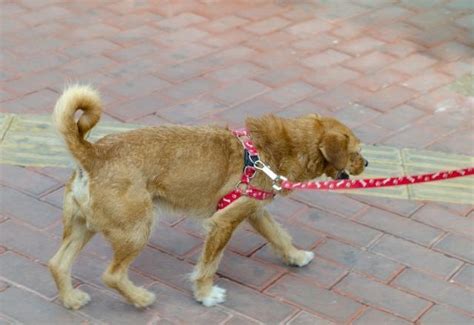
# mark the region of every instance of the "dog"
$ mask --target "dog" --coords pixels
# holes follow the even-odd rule
[[[154,207],[158,206],[204,219],[207,235],[201,256],[191,276],[194,298],[205,306],[211,306],[225,301],[225,290],[212,283],[225,247],[234,230],[245,220],[269,242],[274,251],[287,264],[301,267],[311,262],[314,256],[312,252],[297,249],[292,243],[291,237],[271,216],[264,208],[272,199],[258,200],[244,195],[223,209],[216,209],[216,203],[239,183],[244,165],[242,144],[228,128],[213,126],[198,127],[171,125],[144,128],[106,136],[94,143],[86,141],[86,134],[100,121],[101,103],[98,93],[89,86],[75,85],[66,89],[55,104],[53,121],[74,160],[76,167],[65,188],[63,219],[64,228],[61,246],[48,265],[59,291],[59,296],[66,308],[78,309],[90,301],[88,294],[71,286],[71,266],[80,251],[96,233],[101,233],[112,246],[114,255],[102,278],[105,284],[119,292],[129,302],[139,308],[150,306],[155,300],[154,294],[133,284],[128,277],[128,268],[147,243],[154,223]],[[367,163],[360,152],[360,141],[349,128],[332,118],[311,114],[299,118],[287,119],[269,115],[258,118],[246,118],[246,127],[261,158],[274,172],[296,182],[314,179],[324,174],[333,178],[345,178],[362,173]],[[263,173],[258,171],[252,181],[253,185],[272,192],[272,181]],[[83,112],[76,122],[75,115],[78,110]],[[283,191],[284,196],[290,191]]]

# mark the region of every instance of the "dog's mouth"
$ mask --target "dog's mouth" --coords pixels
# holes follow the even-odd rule
[[[348,172],[344,170],[340,170],[340,172],[339,170],[336,176],[336,179],[340,180],[349,179],[350,177],[351,176],[347,173]]]

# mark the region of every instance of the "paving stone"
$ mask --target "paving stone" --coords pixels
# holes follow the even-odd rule
[[[361,276],[351,273],[336,286],[337,291],[354,297],[358,300],[366,304],[384,309],[394,314],[413,321],[417,319],[421,314],[425,310],[429,307],[431,303],[427,301],[393,288],[365,278]]]
[[[339,214],[348,217],[350,217],[362,211],[365,207],[365,205],[351,198],[335,193],[329,193],[306,191],[301,191],[293,194],[293,198],[300,200],[309,205],[323,209],[327,211]]]
[[[368,106],[376,109],[382,111],[386,112],[394,107],[405,103],[415,95],[415,91],[407,88],[396,85],[394,85],[384,88],[378,91],[372,96],[364,98],[361,102]]]
[[[434,324],[468,324],[473,322],[473,318],[465,314],[462,314],[448,307],[441,305],[434,305],[428,312],[423,315],[419,321],[419,324],[423,325]]]
[[[280,106],[286,106],[299,100],[319,92],[320,91],[305,82],[297,81],[275,89],[267,93],[264,98],[268,99],[276,103]]]
[[[5,185],[13,187],[32,194],[37,196],[47,190],[59,185],[57,181],[49,177],[37,173],[32,170],[25,168],[15,166],[7,165],[0,165],[0,182]]]
[[[335,88],[317,95],[310,99],[313,101],[332,111],[336,111],[340,109],[350,105],[354,103],[364,103],[363,99],[365,98],[374,96],[372,92],[363,89],[349,84],[344,84]]]
[[[337,64],[347,60],[351,58],[350,56],[341,52],[331,49],[323,52],[309,57],[303,60],[302,63],[307,66],[314,69],[322,68]]]
[[[315,35],[320,33],[325,32],[333,28],[331,24],[321,19],[311,19],[294,25],[288,28],[288,32],[296,35],[299,37],[303,38],[309,35]]]
[[[370,51],[375,50],[383,46],[385,43],[371,37],[363,36],[363,37],[354,39],[347,41],[342,42],[338,44],[337,49],[354,56],[359,56]]]
[[[131,121],[145,116],[156,112],[161,109],[170,105],[170,101],[165,97],[161,94],[156,93],[152,93],[141,97],[137,98],[111,106],[107,109],[110,113],[124,121]]]
[[[216,283],[227,290],[227,298],[224,304],[225,307],[238,312],[249,316],[264,323],[271,324],[276,324],[281,322],[286,319],[296,311],[294,307],[280,301],[267,296],[257,291],[248,288],[231,281],[225,279],[221,279]]]
[[[122,96],[129,98],[136,98],[148,95],[153,92],[161,90],[170,86],[170,84],[162,79],[158,78],[154,76],[149,75],[147,76],[142,76],[138,78],[117,83],[110,86],[109,90]]]
[[[173,32],[160,34],[158,39],[160,43],[166,44],[168,46],[176,46],[182,43],[194,42],[198,42],[204,38],[208,37],[209,33],[193,27],[187,27]]]
[[[6,252],[0,256],[0,264],[2,265],[0,272],[3,278],[13,282],[16,284],[26,287],[46,297],[51,298],[55,297],[57,293],[56,287],[46,266],[36,263],[25,257],[16,254],[12,252]],[[19,272],[19,270],[25,270],[25,272]]]
[[[159,248],[174,255],[183,256],[194,248],[201,244],[203,242],[196,238],[174,228],[167,226],[163,224],[158,224],[160,225],[156,225],[150,239],[149,244],[150,244]]]
[[[407,325],[412,323],[390,314],[385,312],[380,311],[375,309],[370,308],[366,311],[358,318],[352,323],[355,325],[380,324],[389,325]]]
[[[387,212],[378,209],[372,208],[356,218],[357,221],[364,224],[384,232],[409,240],[427,247],[444,233],[437,229],[409,219]]]
[[[233,234],[227,246],[233,251],[237,252],[242,255],[247,256],[265,244],[267,242],[261,236],[250,231],[243,229],[243,227],[239,227]]]
[[[256,320],[251,319],[248,317],[243,317],[239,315],[234,315],[232,318],[224,322],[224,324],[229,325],[242,325],[251,324],[249,325],[255,324],[259,324],[261,323]]]
[[[392,85],[409,78],[409,75],[398,72],[390,69],[378,71],[377,72],[366,75],[356,80],[352,81],[353,84],[371,91],[377,91]]]
[[[188,291],[191,287],[191,283],[187,280],[189,275],[192,271],[192,265],[151,248],[145,248],[137,259],[133,262],[132,266],[144,273],[159,279],[174,286]]]
[[[301,222],[319,231],[335,237],[355,244],[362,247],[367,246],[374,240],[381,235],[381,232],[375,230],[326,212],[320,210],[312,209],[303,214],[298,218]]]
[[[243,63],[238,63],[225,68],[214,71],[206,75],[207,76],[219,81],[224,82],[229,82],[241,79],[249,78],[255,75],[262,73],[264,70],[256,65],[248,62],[241,62]]]
[[[0,243],[9,249],[37,259],[43,263],[46,263],[55,253],[59,247],[59,243],[43,234],[42,232],[33,230],[24,226],[11,221],[7,221],[0,224]],[[34,245],[30,244],[34,242]]]
[[[418,125],[417,127],[407,128],[409,129],[403,129],[396,133],[388,137],[388,138],[382,142],[387,145],[400,147],[401,144],[409,148],[418,148],[416,149],[426,148],[429,144],[433,142],[433,135],[440,137],[443,135],[439,133],[439,129],[437,133],[434,128],[429,126],[422,126]]]
[[[383,281],[387,281],[399,271],[402,269],[402,265],[383,257],[354,247],[331,239],[318,246],[315,252],[320,255],[330,260],[332,260],[352,270],[365,273],[375,277]]]
[[[394,61],[394,58],[391,56],[381,52],[376,51],[347,61],[342,64],[347,67],[363,73],[368,73],[377,71],[385,67]]]
[[[289,82],[293,81],[297,79],[304,74],[307,70],[297,65],[289,65],[278,69],[271,69],[254,77],[255,80],[261,83],[271,87],[278,87]]]
[[[26,108],[25,113],[28,112],[32,113],[41,111],[49,113],[54,106],[55,102],[59,96],[56,92],[48,89],[42,89],[37,91],[30,93],[16,100],[18,104]]]
[[[59,181],[62,183],[66,182],[71,177],[72,171],[72,170],[68,168],[52,167],[44,167],[40,168],[32,169],[40,173],[46,175]]]
[[[380,113],[375,110],[360,104],[350,104],[345,107],[340,109],[332,115],[350,128],[354,128],[359,125],[364,124],[380,115]]]
[[[151,54],[159,55],[160,49],[158,46],[151,43],[139,43],[126,48],[122,48],[118,50],[114,50],[112,53],[107,55],[117,61],[125,62],[140,57],[147,55],[153,55]]]
[[[284,265],[280,258],[275,255],[271,250],[270,246],[268,245],[258,251],[254,256],[269,263],[283,267],[291,274],[296,276],[305,278],[310,281],[324,288],[329,288],[342,278],[346,273],[345,269],[335,264],[323,259],[317,257],[309,264],[303,267],[296,267]]]
[[[323,68],[315,70],[315,72],[304,77],[305,80],[321,89],[330,89],[335,87],[343,83],[357,78],[361,74],[353,70],[348,69],[338,65],[331,67],[327,68]]]
[[[255,81],[251,80],[244,79],[224,87],[216,90],[212,95],[217,99],[223,103],[229,105],[233,105],[238,103],[243,102],[264,92],[268,90],[266,86]]]
[[[171,106],[161,109],[157,113],[157,115],[165,119],[174,123],[196,123],[199,119],[209,115],[217,113],[224,110],[229,107],[208,96],[202,96],[180,104]]]
[[[376,118],[373,122],[377,124],[390,130],[398,130],[406,127],[414,120],[424,115],[423,112],[411,106],[407,105],[402,105],[392,109],[384,114]]]
[[[447,42],[434,47],[430,49],[430,52],[436,57],[443,60],[450,61],[455,61],[464,57],[471,57],[474,53],[474,49],[461,43],[452,41],[453,42]]]
[[[425,274],[410,269],[406,269],[393,283],[393,285],[403,288],[409,291],[425,297],[436,302],[447,304],[466,311],[472,313],[474,309],[472,302],[474,298],[474,293],[471,291],[438,279],[433,278]]]
[[[87,320],[76,313],[69,311],[63,307],[53,303],[22,289],[14,287],[10,287],[10,288],[0,293],[0,312],[19,321],[20,322],[30,324],[34,323],[39,324],[48,324],[55,322],[66,324],[82,324]],[[28,312],[25,312],[25,306],[28,306]],[[21,301],[21,304],[17,303]]]
[[[433,72],[428,71],[428,72],[417,76],[402,83],[402,85],[409,88],[414,89],[421,93],[426,92],[439,87],[447,84],[451,82],[452,78],[446,75],[441,73]]]
[[[286,26],[290,23],[288,20],[277,17],[272,17],[267,19],[256,22],[245,26],[244,29],[249,31],[260,35],[269,33],[280,29]]]
[[[470,237],[472,236],[472,229],[474,229],[474,221],[460,216],[448,210],[439,207],[435,205],[426,205],[419,210],[413,215],[413,219],[417,220],[419,221],[447,231],[458,233],[465,236]]]
[[[177,85],[171,87],[164,93],[169,97],[174,100],[178,101],[182,101],[208,92],[214,88],[216,84],[215,82],[208,79],[202,78],[195,78],[182,82]]]
[[[289,321],[287,324],[296,325],[334,325],[334,323],[330,321],[314,315],[308,313],[303,311],[299,313],[296,317]]]
[[[213,33],[221,33],[229,29],[235,28],[248,23],[248,20],[234,15],[227,15],[222,17],[217,18],[205,24],[201,24],[199,27]]]
[[[278,109],[275,104],[271,102],[260,97],[255,98],[251,99],[224,111],[220,113],[216,114],[216,118],[220,120],[225,121],[229,126],[234,127],[243,127],[246,117],[259,117],[266,114],[275,113]]]
[[[35,199],[22,193],[7,187],[2,186],[0,189],[2,194],[0,201],[0,213],[4,215],[10,216],[23,221],[40,228],[43,228],[58,220],[61,215],[61,211],[53,206]]]
[[[447,257],[444,255],[401,239],[396,238],[391,236],[385,235],[370,249],[371,251],[385,256],[389,258],[412,267],[427,271],[442,277],[447,278],[463,264],[458,260]]]
[[[399,71],[403,73],[415,75],[419,71],[427,68],[431,66],[436,63],[436,60],[429,57],[421,54],[415,53],[401,60],[396,63],[391,65],[390,68]]]
[[[320,106],[308,100],[303,100],[296,103],[286,107],[286,108],[276,114],[281,117],[290,118],[297,118],[305,115],[312,114],[318,114],[322,116],[329,116],[333,113],[327,109]]]
[[[474,288],[474,266],[470,264],[466,264],[461,270],[461,271],[456,274],[452,279],[451,281],[459,284],[463,286],[468,286],[472,288]]]
[[[358,196],[351,195],[351,197],[357,200],[365,203],[369,205],[407,217],[411,216],[414,212],[418,210],[424,204],[419,202],[415,201],[396,199],[380,197]]]
[[[434,248],[447,254],[459,257],[469,262],[474,263],[474,235],[468,238],[453,234],[448,234],[448,236],[443,239],[434,246]]]
[[[175,30],[186,27],[190,25],[206,22],[207,20],[206,18],[195,14],[190,12],[186,12],[171,17],[163,19],[157,22],[156,25],[163,29],[168,30]]]
[[[276,282],[273,286],[266,290],[269,294],[277,296],[324,316],[338,322],[343,322],[349,320],[359,309],[361,305],[354,301],[345,297],[332,292],[314,285],[306,281],[300,280],[293,276],[285,276]]]

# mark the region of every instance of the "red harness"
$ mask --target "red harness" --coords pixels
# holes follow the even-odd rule
[[[233,133],[240,141],[245,149],[248,153],[250,164],[245,163],[243,173],[240,181],[233,190],[220,199],[217,206],[217,210],[223,209],[242,196],[248,196],[258,200],[265,200],[274,197],[275,193],[273,192],[268,192],[255,187],[250,184],[251,179],[254,177],[257,171],[257,166],[259,162],[261,163],[258,153],[249,136],[247,130],[243,129],[233,130]]]

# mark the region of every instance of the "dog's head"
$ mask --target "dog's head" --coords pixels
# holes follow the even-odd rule
[[[360,141],[347,126],[332,118],[320,118],[324,129],[319,144],[319,149],[326,162],[326,166],[324,171],[326,175],[334,179],[347,179],[351,175],[360,175],[368,165],[368,161],[361,155],[361,148]]]

